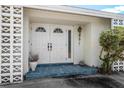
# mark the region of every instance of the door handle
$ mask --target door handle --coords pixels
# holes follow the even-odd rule
[[[50,51],[52,51],[52,43],[50,43]]]
[[[47,45],[48,49],[49,52],[50,49],[50,45],[49,47],[50,43],[48,43],[48,47]]]

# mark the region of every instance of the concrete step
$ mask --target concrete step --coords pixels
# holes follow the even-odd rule
[[[93,67],[84,66],[69,64],[70,65],[63,64],[65,65],[61,64],[59,65],[50,65],[46,66],[48,65],[42,66],[44,65],[38,65],[36,69],[36,71],[31,71],[31,70],[27,73],[25,77],[26,77],[27,80],[35,79],[45,77],[65,77],[69,76],[84,75],[92,75],[97,73],[97,69]]]

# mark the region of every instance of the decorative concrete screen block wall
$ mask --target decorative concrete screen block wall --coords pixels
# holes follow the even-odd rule
[[[124,61],[119,61],[119,60],[115,62],[114,62],[112,66],[112,70],[115,71],[124,71]]]
[[[112,19],[111,24],[112,29],[114,26],[123,26],[124,28],[124,20],[118,19]]]
[[[119,61],[119,60],[115,62],[114,62],[112,66],[112,70],[115,71],[124,71],[124,61]],[[114,28],[114,26],[120,26],[124,27],[124,20],[116,19],[112,19],[111,22],[111,28]]]
[[[1,5],[0,8],[0,83],[2,84],[13,83],[17,83],[22,82],[23,78],[22,61],[22,52],[23,45],[22,47],[23,41],[22,42],[23,36],[23,18],[23,7],[21,6],[11,6]]]

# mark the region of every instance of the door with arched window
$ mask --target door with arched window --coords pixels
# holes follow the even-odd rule
[[[67,53],[66,48],[67,47],[66,44],[66,38],[67,40],[66,35],[66,30],[64,26],[60,25],[52,25],[51,28],[51,38],[50,36],[51,39],[50,40],[52,44],[52,49],[50,59],[51,59],[51,63],[52,62],[58,63],[57,62],[61,63],[66,62],[67,59],[66,54]]]
[[[72,31],[73,33],[73,28],[72,26],[60,25],[51,25],[50,28],[51,29],[50,36],[50,41],[52,44],[52,49],[50,58],[51,62],[60,63],[72,63],[73,61],[73,35]]]
[[[72,38],[73,40],[72,28],[73,30],[72,26],[59,25],[51,24],[32,24],[31,39],[30,48],[31,46],[30,51],[31,51],[35,54],[38,54],[39,56],[39,64],[50,63],[68,63],[73,62],[73,42]]]
[[[49,59],[50,61],[49,56],[50,56],[49,53],[48,49],[47,46],[48,48],[48,43],[50,38],[49,37],[49,26],[45,24],[32,24],[32,29],[30,39],[30,51],[34,54],[38,54],[39,56],[38,64],[39,63],[40,64],[49,63]]]

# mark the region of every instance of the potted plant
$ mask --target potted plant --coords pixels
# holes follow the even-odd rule
[[[32,71],[35,71],[36,67],[38,63],[37,60],[38,62],[39,56],[36,54],[31,54],[30,52],[29,59],[29,64]]]

